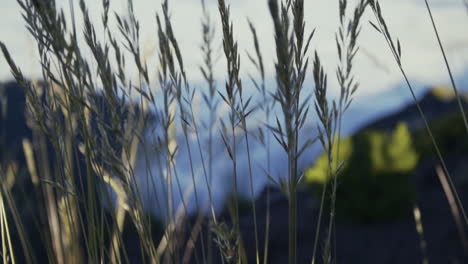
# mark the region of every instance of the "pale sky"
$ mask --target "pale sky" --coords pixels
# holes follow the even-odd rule
[[[441,54],[438,48],[423,0],[394,0],[381,2],[383,11],[392,34],[400,39],[402,46],[403,64],[412,79],[429,84],[447,84],[448,80]],[[375,20],[369,8],[363,20],[363,28],[360,40],[361,51],[356,58],[355,65],[356,77],[362,83],[357,96],[369,96],[381,92],[398,84],[402,79],[383,39],[366,21]],[[236,38],[239,44],[241,53],[241,71],[244,77],[249,72],[255,73],[244,51],[252,48],[252,38],[247,23],[247,17],[253,22],[262,41],[262,49],[267,67],[267,76],[273,80],[274,45],[272,24],[267,5],[267,0],[226,0],[230,4]],[[433,13],[447,51],[449,61],[456,75],[462,74],[468,63],[468,31],[465,27],[468,23],[468,13],[460,0],[432,0]],[[169,0],[175,34],[179,42],[190,79],[196,83],[202,79],[197,66],[201,63],[201,55],[199,47],[201,40],[201,6],[199,0]],[[308,0],[306,4],[306,31],[316,28],[317,32],[312,42],[310,54],[316,49],[322,58],[322,62],[330,75],[331,87],[334,88],[334,73],[337,62],[336,49],[334,37],[338,24],[338,1],[328,0]],[[34,42],[25,29],[16,0],[2,0],[0,32],[0,39],[5,42],[11,53],[26,75],[36,78],[41,76]],[[156,33],[155,13],[160,11],[160,1],[134,0],[135,12],[142,26],[141,45],[148,56],[148,64],[156,70]],[[221,34],[216,0],[206,0],[212,17],[216,24],[216,44],[221,46]],[[97,24],[100,20],[101,1],[88,1],[88,6]],[[111,2],[111,9],[123,14],[126,12],[126,0],[115,0]],[[0,81],[11,78],[8,67],[2,57],[0,63]],[[225,68],[222,51],[219,50],[222,59],[217,64],[217,76],[220,81],[224,78]],[[67,13],[69,1],[57,0],[60,6],[64,6]],[[349,0],[350,5],[358,1]],[[79,12],[77,5],[75,9]]]

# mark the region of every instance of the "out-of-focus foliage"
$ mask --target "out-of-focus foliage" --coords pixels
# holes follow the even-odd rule
[[[433,96],[438,99],[445,102],[450,101],[456,100],[456,95],[453,89],[449,87],[441,86],[436,86],[431,88],[430,92],[432,95]],[[466,101],[468,99],[468,95],[466,93],[462,93],[461,95],[460,93],[461,98]]]
[[[431,125],[433,134],[443,155],[454,154],[460,154],[465,153],[468,148],[468,138],[466,135],[466,130],[463,124],[463,118],[459,111],[458,111],[447,114],[431,123]],[[422,156],[431,155],[435,154],[433,145],[429,136],[426,131],[422,130],[416,133],[417,140],[416,143],[416,147]]]
[[[329,161],[327,156],[324,152],[324,154],[320,155],[316,161],[314,166],[308,169],[305,175],[307,182],[312,183],[317,183],[324,184],[327,180],[329,173]],[[330,171],[336,171],[339,165],[340,165],[338,161],[349,158],[351,154],[352,150],[352,142],[351,138],[340,139],[336,138],[333,143],[332,151],[333,163]],[[340,140],[339,151],[339,159],[337,159],[338,145],[338,140]],[[346,165],[346,163],[343,164]]]
[[[417,165],[419,156],[414,147],[411,135],[406,124],[400,122],[389,136],[385,133],[371,130],[363,131],[350,138],[341,140],[339,160],[347,161],[339,172],[336,208],[338,217],[344,217],[359,223],[370,223],[385,219],[397,217],[410,208],[414,195],[414,190],[411,185],[409,177]],[[331,181],[327,155],[322,153],[314,166],[306,171],[306,182],[320,186],[316,190],[322,190],[327,179]],[[337,145],[334,145],[333,157],[336,160],[337,151]],[[337,168],[339,161],[334,161],[332,168],[334,172]]]
[[[380,156],[384,157],[388,154],[388,157],[383,163],[381,168],[383,172],[403,172],[403,173],[412,171],[416,166],[419,158],[417,153],[413,146],[413,141],[410,133],[407,126],[403,123],[399,123],[396,128],[391,137],[390,142],[385,139],[383,134],[381,141],[386,141],[387,145],[380,149],[381,153],[376,153],[372,157]]]

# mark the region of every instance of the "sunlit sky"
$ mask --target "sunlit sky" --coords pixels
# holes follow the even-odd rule
[[[402,46],[403,64],[412,79],[429,84],[444,84],[449,82],[423,0],[393,0],[381,1],[383,10],[392,34],[400,39]],[[361,84],[357,96],[367,96],[379,93],[394,86],[401,81],[401,76],[382,37],[367,22],[376,20],[369,8],[363,20],[363,27],[360,41],[361,51],[357,56],[355,64],[356,76]],[[272,24],[267,5],[267,0],[226,0],[231,7],[234,30],[240,47],[242,57],[241,71],[243,75],[254,71],[244,52],[252,48],[252,40],[246,19],[250,19],[257,28],[262,44],[262,49],[267,65],[267,76],[273,80],[274,45]],[[431,0],[430,3],[444,43],[446,47],[449,61],[456,75],[461,75],[468,63],[468,31],[465,27],[468,23],[468,14],[461,0]],[[201,35],[201,6],[199,0],[169,0],[175,33],[181,47],[189,78],[196,83],[202,79],[198,67],[202,60],[200,51]],[[0,32],[0,38],[10,50],[13,57],[21,67],[24,73],[33,78],[40,78],[40,69],[34,42],[25,29],[16,0],[2,0]],[[337,62],[336,48],[334,38],[338,23],[338,1],[326,0],[306,1],[306,30],[317,29],[310,54],[317,49],[329,74],[333,77]],[[160,1],[134,0],[135,12],[142,26],[141,45],[148,58],[149,66],[154,65],[154,74],[157,69],[155,62],[157,58],[155,13],[160,11]],[[221,47],[221,32],[216,0],[207,0],[209,11],[216,24],[216,46]],[[102,11],[101,1],[87,1],[89,9],[96,23],[100,23],[100,15]],[[126,0],[113,0],[110,8],[121,14],[127,13]],[[225,66],[221,49],[219,49],[220,61],[216,64],[218,80],[224,78]],[[11,75],[3,57],[0,61],[0,80],[10,79]],[[68,13],[69,0],[57,0],[58,6],[63,6]],[[328,78],[332,81],[330,85],[334,89],[334,78]],[[349,1],[351,5],[358,1]]]

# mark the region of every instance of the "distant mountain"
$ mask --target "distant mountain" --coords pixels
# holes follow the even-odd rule
[[[447,114],[459,111],[459,106],[453,90],[445,87],[434,87],[427,90],[421,97],[418,102],[426,118],[430,122],[442,117]],[[424,129],[424,125],[421,116],[415,103],[411,103],[399,109],[363,126],[360,130],[369,129],[385,130],[386,131],[392,130],[398,122],[406,122],[412,131]],[[462,91],[460,94],[462,104],[465,109],[468,105],[468,93]]]

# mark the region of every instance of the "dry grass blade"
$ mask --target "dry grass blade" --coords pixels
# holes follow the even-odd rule
[[[467,231],[463,224],[462,217],[460,213],[460,209],[457,204],[455,196],[453,191],[450,187],[447,177],[440,165],[436,167],[436,172],[439,180],[442,186],[450,207],[451,212],[456,224],[461,241],[465,250],[468,250],[468,246]]]
[[[418,206],[413,207],[413,214],[415,222],[416,230],[418,234],[420,241],[420,248],[422,256],[422,263],[425,264],[429,264],[427,252],[427,244],[426,240],[424,236],[424,230],[422,221],[421,216],[421,212]]]

